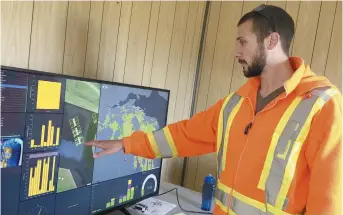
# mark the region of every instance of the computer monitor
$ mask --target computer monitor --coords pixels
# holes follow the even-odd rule
[[[162,159],[152,160],[130,155],[126,155],[122,152],[115,154],[93,159],[93,153],[101,149],[83,146],[84,141],[97,139],[98,140],[119,139],[129,135],[136,130],[151,131],[163,128],[166,124],[169,99],[169,90],[144,87],[75,77],[65,75],[1,66],[1,73],[1,184],[1,215],[73,215],[104,214],[158,194],[161,171]]]

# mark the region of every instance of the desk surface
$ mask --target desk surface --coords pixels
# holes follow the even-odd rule
[[[174,188],[178,188],[179,201],[181,206],[184,210],[192,211],[207,212],[201,210],[201,193],[193,191],[189,189],[176,185],[164,182],[161,183],[159,194],[160,193],[161,194]],[[183,213],[189,215],[198,214],[200,213],[191,213],[182,211],[177,202],[176,194],[176,190],[174,190],[170,192],[161,196],[156,196],[152,198],[154,198],[168,202],[176,205],[176,206],[173,210],[168,213],[167,214],[167,215],[171,215],[179,213]],[[123,213],[118,211],[108,214],[111,215],[123,215]],[[214,208],[214,204],[213,203],[212,208],[213,209]]]

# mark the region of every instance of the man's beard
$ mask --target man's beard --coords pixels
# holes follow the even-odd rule
[[[266,64],[266,56],[263,47],[261,47],[254,57],[252,62],[250,66],[249,64],[247,69],[242,68],[244,69],[243,70],[244,76],[248,78],[253,77],[260,76]],[[243,60],[240,60],[239,63],[244,64],[242,63],[247,64],[247,62]]]

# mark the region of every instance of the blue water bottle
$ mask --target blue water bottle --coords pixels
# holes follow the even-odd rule
[[[204,183],[202,189],[202,202],[201,209],[205,211],[209,211],[211,210],[213,195],[214,197],[215,183],[215,178],[210,174],[204,178]]]

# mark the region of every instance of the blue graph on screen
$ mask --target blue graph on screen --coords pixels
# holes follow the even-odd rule
[[[96,135],[98,140],[120,139],[131,134],[138,129],[146,132],[156,130],[165,126],[166,114],[162,110],[167,110],[168,100],[168,94],[152,90],[140,89],[135,89],[123,86],[113,86],[103,84],[101,90],[101,94],[98,126]],[[156,159],[152,160],[125,154],[122,151],[116,154],[95,159],[94,165],[93,182],[98,182],[129,175],[135,173],[149,170],[160,167],[161,159]],[[114,165],[113,168],[102,168],[110,164]],[[101,149],[95,149],[96,152]]]

